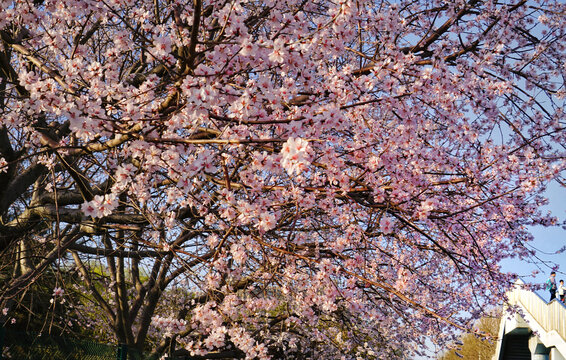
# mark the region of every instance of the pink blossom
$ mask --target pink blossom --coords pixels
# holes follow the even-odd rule
[[[258,49],[256,45],[254,43],[247,38],[242,42],[241,47],[240,54],[244,56],[255,55]]]
[[[172,42],[170,37],[168,36],[160,36],[155,38],[154,43],[155,55],[160,56],[168,55],[171,51]]]
[[[276,226],[276,218],[274,214],[270,213],[262,213],[259,218],[259,221],[256,226],[259,229],[263,232],[265,232],[272,229]]]
[[[2,157],[0,157],[0,173],[5,172],[7,172],[8,168],[8,162]]]
[[[270,61],[281,63],[285,60],[285,48],[284,50],[285,42],[280,38],[273,43],[273,51],[270,53],[269,58]]]
[[[383,216],[380,221],[380,227],[381,231],[385,234],[390,234],[393,232],[394,228],[394,223],[393,219],[387,216]]]
[[[54,288],[52,296],[55,297],[62,296],[64,293],[64,289],[60,288],[61,287],[57,287],[55,288]]]
[[[233,244],[230,248],[230,251],[234,260],[237,264],[242,264],[246,261],[247,255],[245,247],[240,244],[235,243],[237,244]]]

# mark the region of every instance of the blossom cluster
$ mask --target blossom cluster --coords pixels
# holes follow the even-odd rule
[[[87,216],[91,216],[94,218],[98,218],[110,215],[113,211],[118,205],[118,199],[115,194],[106,194],[104,195],[95,195],[93,200],[85,202],[81,206],[82,212]]]
[[[302,173],[306,170],[309,163],[309,143],[303,139],[290,137],[283,145],[281,152],[281,166],[287,171],[289,175],[297,174],[298,175]]]
[[[183,319],[177,319],[169,317],[164,317],[156,315],[151,318],[151,324],[155,327],[163,331],[166,336],[179,333],[185,331],[187,325],[187,321]]]

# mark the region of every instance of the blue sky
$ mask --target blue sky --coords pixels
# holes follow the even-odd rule
[[[557,273],[557,279],[564,279],[566,283],[566,252],[558,253],[556,252],[566,245],[566,231],[563,226],[548,228],[539,226],[530,228],[535,240],[529,245],[538,250],[538,261],[534,264],[532,260],[522,259],[512,259],[502,262],[502,270],[516,273],[527,282],[543,283],[548,278],[551,268],[555,264],[561,265]],[[554,181],[549,186],[546,193],[550,203],[544,208],[550,211],[559,218],[559,224],[563,224],[566,219],[566,189]],[[545,299],[548,295],[543,291],[538,291]],[[537,275],[533,277],[532,272],[536,270],[540,271]]]

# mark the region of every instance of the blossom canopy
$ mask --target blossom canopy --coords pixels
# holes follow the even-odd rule
[[[1,1],[0,23],[0,250],[16,259],[22,251],[39,251],[42,260],[6,283],[0,293],[0,308],[9,308],[28,279],[36,279],[49,265],[81,273],[81,287],[105,315],[91,320],[123,343],[160,352],[173,340],[194,355],[220,354],[259,359],[301,356],[316,358],[393,358],[421,352],[425,336],[443,344],[483,315],[484,308],[499,304],[515,275],[500,272],[501,259],[531,256],[529,225],[554,226],[558,220],[542,211],[544,189],[551,180],[562,181],[565,165],[564,101],[566,6],[562,1],[476,1],[403,0],[341,1],[119,0]],[[102,288],[92,280],[101,276],[94,259],[108,266],[107,285]],[[52,294],[72,303],[73,293],[59,284]]]

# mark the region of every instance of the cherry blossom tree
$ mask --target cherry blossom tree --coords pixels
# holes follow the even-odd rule
[[[557,219],[541,211],[545,186],[564,173],[565,3],[548,0],[368,1],[88,0],[2,0],[0,19],[0,246],[6,262],[21,269],[2,281],[0,308],[10,310],[20,294],[49,267],[74,275],[58,283],[52,293],[71,298],[74,285],[98,314],[94,326],[104,326],[119,341],[142,350],[151,338],[159,340],[152,349],[161,353],[175,343],[200,358],[225,356],[255,358],[387,358],[419,352],[426,337],[443,344],[454,339],[454,330],[468,330],[485,308],[501,302],[515,275],[500,272],[501,259],[532,256],[528,225],[556,226]]]

